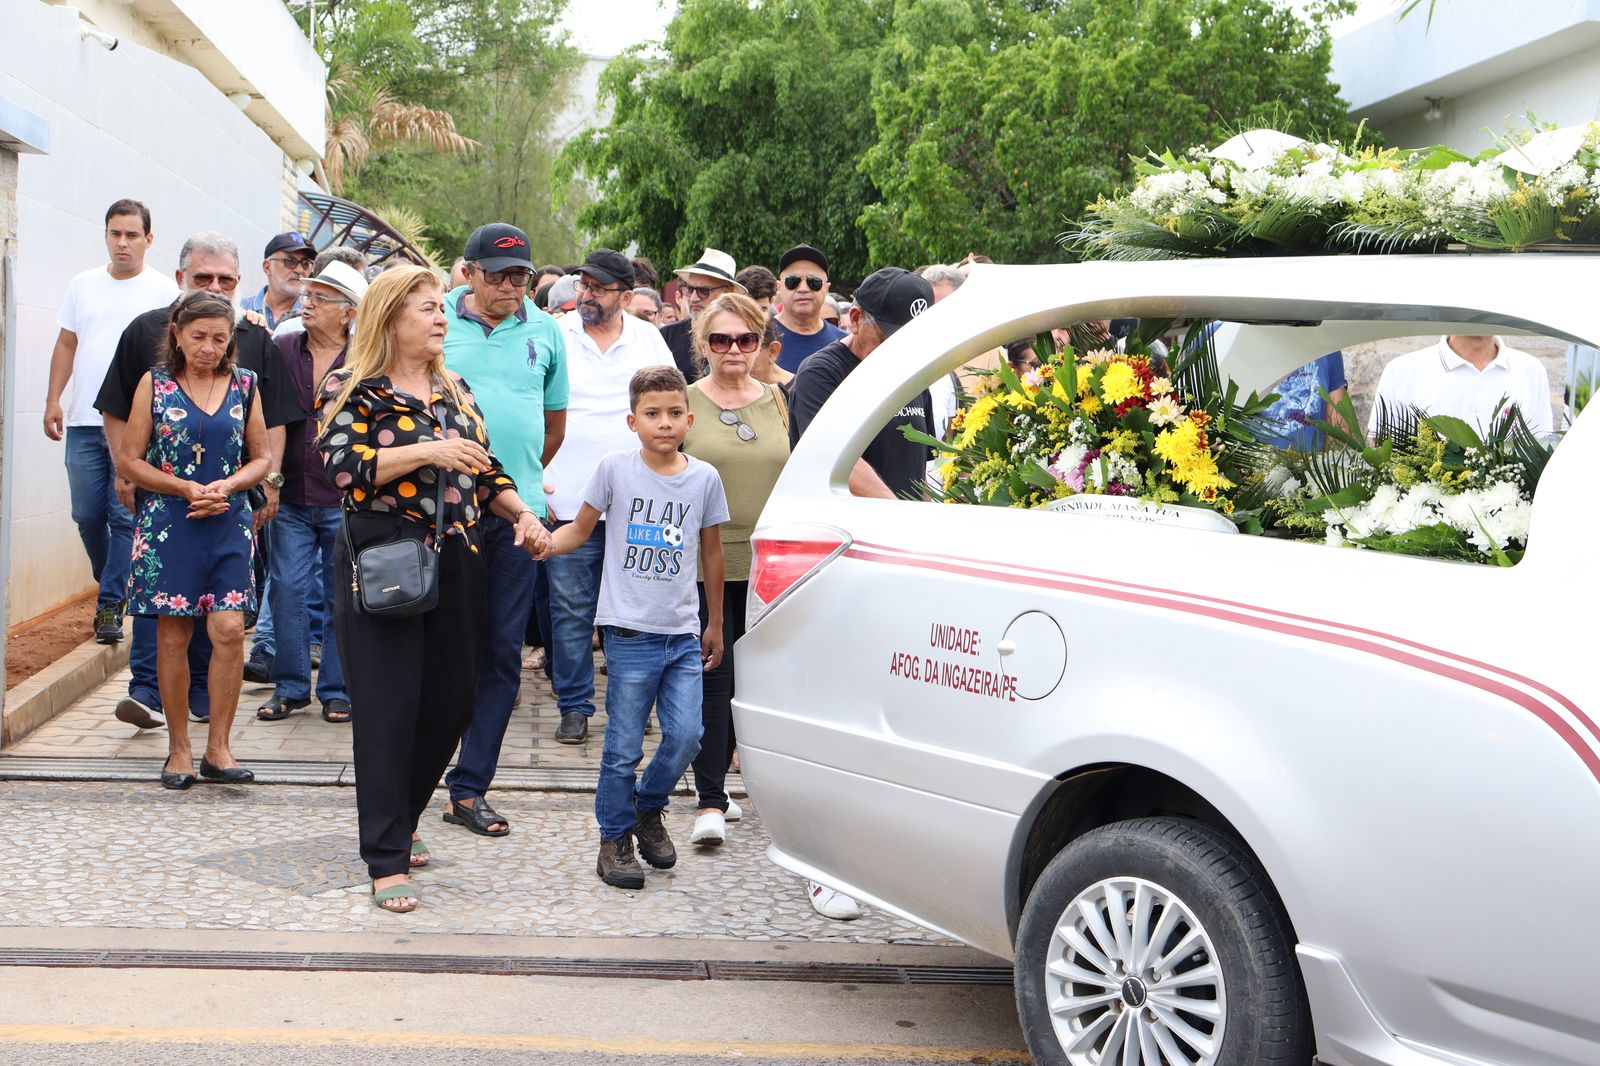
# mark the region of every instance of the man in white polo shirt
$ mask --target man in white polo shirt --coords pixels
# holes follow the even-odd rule
[[[146,265],[145,257],[153,241],[148,207],[138,201],[126,199],[114,202],[106,212],[104,238],[110,262],[75,276],[67,288],[58,317],[59,332],[51,357],[42,428],[51,440],[64,440],[72,519],[76,524],[99,589],[94,620],[95,638],[103,644],[122,640],[123,608],[132,554],[132,516],[115,495],[115,469],[95,399],[125,328],[136,316],[171,302],[179,292],[173,278]],[[70,381],[72,393],[64,409],[62,401]]]
[[[580,267],[576,309],[557,320],[567,337],[568,389],[566,434],[561,449],[545,470],[550,516],[559,525],[572,521],[583,501],[582,492],[605,454],[638,446],[638,436],[628,428],[629,383],[637,370],[652,365],[674,365],[673,356],[655,326],[623,311],[624,300],[631,295],[635,273],[628,257],[604,247],[591,252]],[[602,519],[585,545],[567,554],[552,557],[544,562],[548,579],[551,679],[562,717],[555,738],[562,743],[580,743],[586,738],[588,721],[594,713],[594,671],[592,641],[605,542],[605,523]]]
[[[1452,335],[1441,337],[1438,344],[1394,358],[1382,371],[1368,428],[1369,437],[1377,436],[1379,409],[1397,412],[1418,408],[1430,415],[1447,415],[1463,419],[1483,434],[1502,411],[1515,406],[1530,430],[1539,437],[1553,432],[1554,421],[1549,378],[1545,368],[1535,357],[1506,345],[1499,336],[1486,335]]]

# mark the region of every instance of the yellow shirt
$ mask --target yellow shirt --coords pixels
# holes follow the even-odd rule
[[[726,425],[721,419],[723,408],[707,397],[697,381],[688,388],[689,408],[695,420],[686,437],[683,451],[713,466],[721,477],[731,519],[720,528],[725,557],[725,581],[748,581],[751,564],[750,534],[790,454],[787,428],[775,397],[776,386],[766,385],[763,395],[750,403],[732,410],[742,423],[751,427],[757,435],[751,440],[740,439],[738,425]]]

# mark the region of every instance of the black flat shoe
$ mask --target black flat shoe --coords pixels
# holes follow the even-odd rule
[[[193,773],[169,772],[164,767],[160,774],[160,783],[164,789],[181,791],[190,789],[196,782],[196,777]]]
[[[199,768],[200,776],[209,781],[230,784],[240,784],[254,782],[254,772],[239,766],[226,769],[220,769],[210,763],[207,758],[202,757]]]

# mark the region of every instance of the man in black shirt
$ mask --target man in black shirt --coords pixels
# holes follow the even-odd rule
[[[245,318],[236,327],[236,363],[258,374],[258,392],[268,430],[271,470],[264,485],[268,503],[254,515],[258,531],[277,509],[286,424],[306,418],[288,385],[280,356],[267,330]],[[104,419],[107,443],[114,457],[118,455],[139,380],[158,362],[171,311],[170,305],[139,314],[123,332],[94,405]],[[176,279],[182,294],[206,289],[233,298],[241,278],[236,244],[221,233],[203,232],[190,237],[181,250]],[[115,716],[141,728],[154,728],[164,723],[156,672],[155,622],[149,618],[136,618],[130,652],[131,677],[128,697],[119,703]],[[191,713],[202,721],[208,712],[206,678],[211,648],[203,626],[196,626],[190,649]],[[130,511],[135,510],[132,486],[119,476],[116,485],[119,498]]]
[[[855,291],[851,335],[818,349],[802,363],[791,387],[790,443],[795,444],[826,401],[852,371],[898,329],[933,304],[932,288],[925,279],[899,268],[886,267],[870,275]],[[931,400],[926,389],[901,409],[876,435],[850,473],[849,486],[853,495],[892,498],[919,492],[926,480],[929,448],[906,439],[899,428],[906,424],[932,435]]]
[[[701,371],[693,357],[692,346],[693,324],[705,306],[718,296],[726,292],[748,293],[746,288],[736,280],[735,260],[727,253],[707,247],[697,262],[675,271],[680,287],[687,295],[689,317],[662,327],[660,331],[678,367],[690,383],[701,377]]]

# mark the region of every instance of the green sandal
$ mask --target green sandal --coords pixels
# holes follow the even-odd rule
[[[410,867],[416,869],[427,866],[432,858],[424,841],[419,838],[412,841]]]
[[[373,904],[380,909],[390,913],[402,914],[414,911],[420,899],[414,885],[410,883],[398,883],[379,890],[373,887]],[[384,906],[387,902],[408,897],[414,901],[410,906]]]

